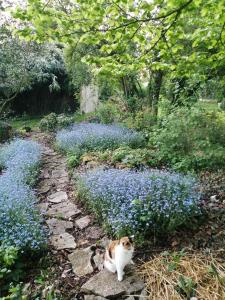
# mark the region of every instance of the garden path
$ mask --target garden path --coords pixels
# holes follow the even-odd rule
[[[55,288],[63,291],[64,299],[76,300],[81,299],[87,300],[122,299],[132,300],[145,299],[146,295],[143,282],[136,273],[134,269],[128,269],[125,278],[122,282],[118,282],[115,274],[110,273],[103,269],[103,255],[105,246],[109,241],[95,221],[76,200],[69,175],[67,171],[65,157],[54,151],[49,142],[49,136],[38,132],[32,134],[32,138],[36,140],[43,145],[42,156],[42,167],[37,190],[39,198],[39,208],[45,216],[46,222],[51,234],[49,240],[49,247],[52,254],[59,257],[58,261],[60,265],[56,266],[58,278],[55,283]]]

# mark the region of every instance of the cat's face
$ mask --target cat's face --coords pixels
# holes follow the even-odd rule
[[[133,248],[133,240],[129,237],[124,237],[120,239],[120,244],[127,250],[132,250]]]

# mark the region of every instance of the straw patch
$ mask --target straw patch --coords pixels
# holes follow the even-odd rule
[[[140,273],[146,282],[147,288],[149,295],[149,299],[154,300],[176,300],[189,299],[195,296],[198,300],[202,299],[207,300],[220,300],[225,299],[225,264],[219,259],[217,259],[211,255],[200,253],[189,254],[182,252],[169,253],[167,252],[156,256],[150,261],[143,264],[140,269]]]

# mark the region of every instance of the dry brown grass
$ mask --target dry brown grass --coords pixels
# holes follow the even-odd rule
[[[140,268],[140,273],[146,282],[149,295],[148,299],[155,300],[177,300],[190,299],[190,296],[194,296],[199,300],[225,300],[225,265],[223,260],[217,259],[211,255],[207,255],[202,253],[195,253],[189,254],[185,253],[181,254],[177,253],[170,254],[161,254],[156,256],[151,260],[143,264]],[[177,289],[182,278],[191,280],[188,285],[183,285],[182,292],[185,288],[185,293],[178,292]]]

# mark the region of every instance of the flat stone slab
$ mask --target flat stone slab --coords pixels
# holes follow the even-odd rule
[[[46,155],[50,155],[50,156],[55,154],[54,150],[53,150],[49,148],[44,148],[42,152],[42,153]]]
[[[80,214],[81,211],[78,209],[76,205],[71,202],[68,201],[53,205],[52,206],[52,207],[48,209],[47,214],[50,216],[58,217],[64,219],[68,219],[79,214]]]
[[[92,293],[106,298],[111,297],[117,297],[121,295],[129,295],[134,294],[141,291],[145,286],[144,282],[136,275],[125,276],[123,281],[119,282],[117,279],[117,275],[110,272],[105,269],[92,277],[82,286],[81,290],[86,293]]]
[[[93,254],[93,251],[92,251],[89,246],[88,248],[75,250],[74,252],[68,255],[68,258],[72,265],[73,272],[77,275],[79,276],[83,276],[91,273],[94,271],[91,262],[91,258]]]
[[[46,202],[41,203],[37,204],[38,209],[39,209],[42,214],[46,214],[48,209],[49,204]]]
[[[100,227],[96,226],[92,226],[92,227],[87,228],[86,233],[89,238],[94,239],[98,239],[102,237],[103,235],[103,231]]]
[[[57,250],[70,249],[75,249],[76,247],[76,245],[74,237],[68,233],[64,232],[64,233],[53,235],[50,238],[50,242]]]
[[[107,299],[100,296],[90,295],[84,295],[84,300],[107,300]]]
[[[53,170],[52,173],[52,177],[57,178],[67,177],[68,175],[66,170],[64,169],[60,169],[62,170],[55,169],[57,170]]]
[[[49,228],[50,232],[51,233],[56,234],[60,234],[65,232],[67,228],[68,229],[72,229],[73,227],[73,223],[69,221],[60,220],[55,218],[50,218],[52,219],[48,219],[46,222]]]
[[[80,229],[81,229],[81,230],[85,228],[90,224],[91,220],[89,216],[84,216],[86,217],[83,217],[75,221],[76,226]]]
[[[57,179],[57,184],[68,184],[69,182],[69,177],[68,176],[64,176],[62,177]]]
[[[51,188],[52,184],[53,183],[49,181],[49,183],[45,183],[44,185],[40,186],[40,188],[38,190],[39,194],[45,194],[49,192]]]
[[[68,200],[68,197],[66,192],[62,191],[58,191],[58,192],[52,194],[47,197],[48,201],[52,202],[53,203],[60,203],[60,202]]]

